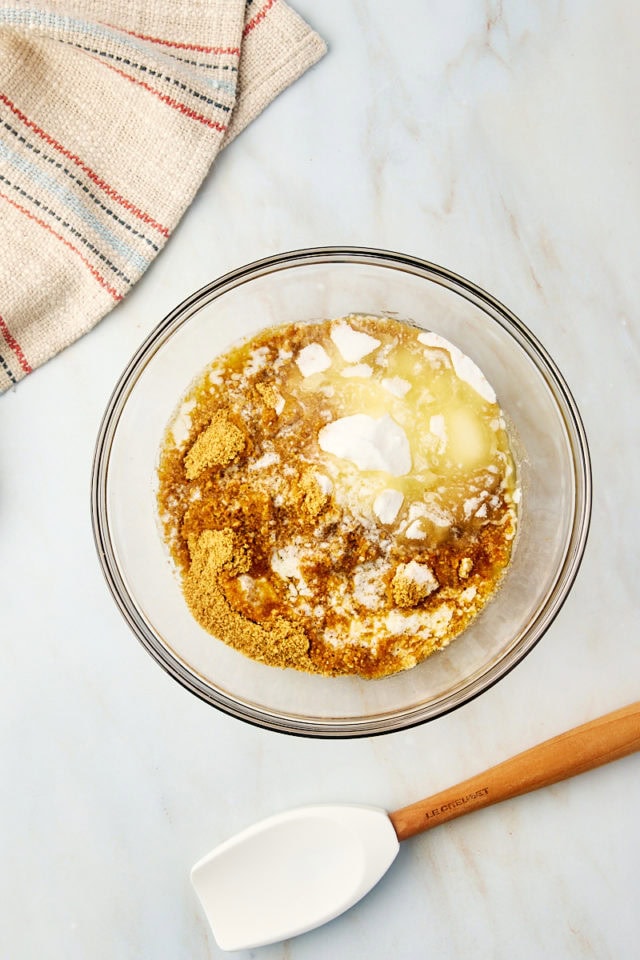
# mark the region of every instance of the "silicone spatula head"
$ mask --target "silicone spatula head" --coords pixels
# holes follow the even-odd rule
[[[224,950],[246,949],[280,941],[312,929],[336,917],[363,897],[380,879],[397,855],[399,844],[396,833],[385,811],[374,807],[350,805],[313,805],[279,814],[257,823],[214,849],[192,868],[191,878],[219,946]]]

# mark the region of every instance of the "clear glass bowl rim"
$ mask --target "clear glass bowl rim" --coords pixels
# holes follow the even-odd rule
[[[102,572],[119,609],[139,641],[164,670],[190,692],[225,713],[259,727],[296,736],[328,739],[368,737],[407,729],[449,713],[485,692],[518,665],[547,631],[561,609],[575,580],[586,548],[592,510],[592,476],[588,440],[576,402],[559,368],[534,334],[507,307],[476,284],[435,263],[390,250],[353,246],[324,246],[287,251],[252,262],[228,272],[192,293],[160,321],[136,351],[116,384],[103,415],[96,442],[91,479],[91,514],[94,539]],[[445,286],[481,308],[516,340],[541,373],[562,417],[573,458],[575,482],[575,514],[567,548],[552,591],[530,629],[526,631],[518,644],[471,685],[436,704],[420,705],[403,713],[331,722],[276,714],[216,691],[174,657],[141,614],[122,580],[109,530],[107,504],[109,456],[120,416],[142,370],[174,332],[206,303],[259,276],[300,266],[331,263],[383,266],[410,273]]]

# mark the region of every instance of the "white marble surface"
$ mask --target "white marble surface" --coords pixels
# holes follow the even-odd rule
[[[498,2],[297,0],[297,7],[329,42],[330,55],[268,109],[222,156],[166,249],[133,292],[96,330],[2,398],[0,405],[0,568],[1,620],[0,956],[5,960],[207,960],[220,956],[188,882],[189,866],[215,843],[262,816],[309,801],[363,801],[391,809],[435,791],[557,732],[638,698],[640,663],[637,590],[640,344],[638,251],[640,131],[638,112],[640,11],[630,0],[505,0]],[[595,488],[592,530],[581,573],[558,619],[529,657],[494,689],[446,718],[387,738],[343,742],[310,742],[261,731],[219,714],[170,680],[134,639],[109,596],[94,554],[88,505],[91,458],[100,416],[117,377],[142,338],[180,299],[228,269],[280,250],[323,244],[359,244],[396,249],[443,264],[493,292],[528,324],[554,356],[576,396],[590,437]],[[238,955],[266,960],[465,958],[632,958],[638,950],[637,870],[640,857],[640,758],[635,756],[532,795],[478,813],[406,843],[391,870],[372,894],[342,918],[288,943]]]

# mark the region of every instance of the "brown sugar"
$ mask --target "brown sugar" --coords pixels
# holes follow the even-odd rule
[[[244,448],[247,439],[244,434],[228,417],[224,411],[216,411],[209,425],[198,437],[185,457],[185,471],[187,479],[192,480],[198,477],[201,472],[212,465],[223,466],[233,460]]]

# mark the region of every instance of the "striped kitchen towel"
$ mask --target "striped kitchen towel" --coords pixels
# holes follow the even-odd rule
[[[325,53],[325,44],[283,0],[87,0],[4,3],[0,2],[0,391],[6,389],[92,328],[129,290],[163,246],[189,204],[219,151],[271,101]]]

